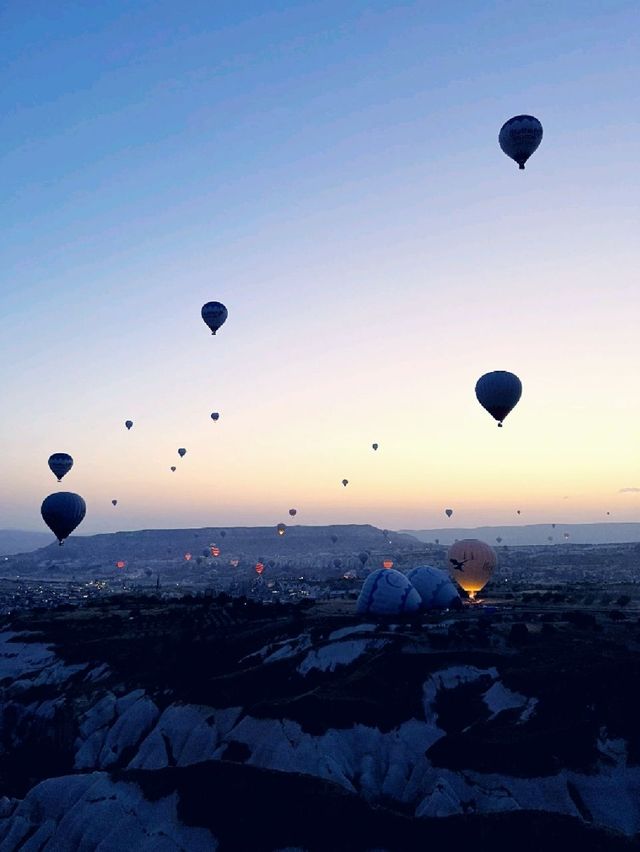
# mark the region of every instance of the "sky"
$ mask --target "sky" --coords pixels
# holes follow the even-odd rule
[[[0,495],[0,528],[44,529],[39,510],[43,497],[61,488],[82,494],[88,505],[81,533],[160,527],[276,524],[295,506],[299,523],[371,523],[391,529],[441,527],[448,506],[458,525],[639,520],[640,485],[638,158],[640,7],[634,2],[437,2],[244,0],[114,0],[104,3],[5,0],[0,11],[0,181],[0,383],[4,461]],[[477,402],[473,390],[479,375],[498,368],[514,372],[523,380],[523,397],[501,430]],[[503,121],[524,112],[540,118],[545,138],[523,172],[501,152],[496,140]],[[201,320],[200,307],[212,299],[228,306],[228,321],[214,338]],[[45,463],[52,452],[70,452],[76,463],[60,487]]]

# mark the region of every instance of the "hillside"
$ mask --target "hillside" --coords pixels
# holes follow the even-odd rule
[[[601,614],[587,617],[558,609],[466,607],[465,612],[426,616],[403,624],[365,621],[331,607],[262,606],[242,599],[186,599],[168,604],[152,597],[124,596],[79,609],[27,614],[6,620],[0,638],[0,694],[5,730],[10,723],[13,737],[0,750],[0,852],[23,848],[93,849],[99,836],[106,849],[130,849],[250,850],[407,850],[475,847],[533,852],[544,849],[619,850],[635,848],[640,828],[640,737],[638,731],[636,624]]]
[[[46,546],[51,540],[51,534],[44,532],[34,532],[18,530],[0,530],[0,556],[29,552]]]

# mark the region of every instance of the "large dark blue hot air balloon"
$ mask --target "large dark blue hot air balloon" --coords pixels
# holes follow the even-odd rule
[[[81,522],[84,518],[86,513],[86,505],[84,499],[77,494],[70,492],[57,492],[46,497],[41,506],[41,514],[44,521],[57,538],[60,545]]]
[[[216,301],[211,301],[202,306],[201,313],[202,319],[211,330],[212,334],[215,335],[217,331],[227,319],[228,312],[225,306],[221,303]]]
[[[498,425],[502,427],[502,422],[519,401],[522,393],[522,385],[520,379],[512,373],[505,371],[493,371],[480,377],[476,384],[475,389],[476,396],[481,405],[498,421]]]
[[[48,460],[48,466],[57,478],[59,482],[69,471],[73,465],[73,458],[66,453],[53,453]]]
[[[529,115],[520,115],[510,118],[502,127],[499,134],[499,144],[504,153],[516,162],[521,170],[524,170],[526,162],[539,146],[543,135],[543,129],[539,119]]]

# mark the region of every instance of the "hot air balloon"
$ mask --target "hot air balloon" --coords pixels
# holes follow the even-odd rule
[[[216,301],[206,303],[202,308],[201,313],[202,319],[210,329],[214,336],[217,331],[227,319],[228,312],[225,306],[221,303]]]
[[[496,539],[496,541],[499,545],[503,540],[501,536],[497,536]]]
[[[129,430],[131,429],[133,425],[133,421],[129,420],[126,420],[125,423],[127,430]]]
[[[216,558],[220,556],[220,549],[217,545],[213,544],[211,545],[210,546],[210,553],[212,557],[216,557]]]
[[[66,453],[53,453],[48,460],[48,466],[57,478],[59,483],[73,465],[73,458]]]
[[[239,559],[235,558],[233,559],[231,559],[229,564],[233,567],[238,567],[239,563]]]
[[[377,452],[379,445],[378,443],[373,443],[372,445],[372,449]]]
[[[547,539],[549,542],[553,541],[553,537],[552,536],[548,536]]]
[[[364,567],[369,558],[369,554],[365,552],[361,552],[358,557],[359,560],[362,566]]]
[[[484,542],[474,539],[463,539],[453,544],[449,549],[447,555],[447,562],[450,576],[473,598],[489,581],[497,562],[496,554],[490,546]]]
[[[338,538],[338,536],[334,534],[331,535],[331,540],[334,545],[337,542]]]
[[[423,609],[436,609],[460,606],[460,598],[455,585],[446,571],[430,566],[417,566],[409,571],[406,576],[421,597]]]
[[[220,416],[218,412],[212,412],[211,414],[211,418],[214,422],[218,420]]]
[[[522,393],[522,385],[519,378],[512,373],[505,371],[495,371],[483,375],[477,382],[475,388],[476,397],[482,406],[498,421],[498,425],[502,427],[502,422],[519,401]]]
[[[556,528],[556,524],[555,523],[551,523],[553,524],[551,525],[554,530]]]
[[[543,133],[542,125],[538,119],[529,115],[519,115],[511,118],[502,126],[499,135],[499,144],[503,152],[519,165],[519,169],[524,170],[526,162],[536,150],[542,141]]]
[[[347,479],[343,479],[342,482],[342,483],[345,488],[348,484],[348,480]]]
[[[186,452],[187,452],[185,448],[179,448],[177,452],[182,459],[186,454]]]
[[[567,532],[565,532],[564,535],[565,540],[568,540],[570,538],[570,534]]]
[[[284,535],[286,531],[286,525],[283,523],[279,523],[276,528],[277,530],[277,534],[280,536],[284,536]]]
[[[58,492],[45,498],[41,506],[41,514],[44,521],[57,538],[60,545],[82,521],[86,513],[86,504],[82,497],[72,492]]]
[[[610,511],[608,511],[605,513],[609,516],[610,515]]]
[[[421,597],[406,576],[394,569],[387,569],[381,568],[370,573],[364,582],[356,604],[356,610],[357,614],[399,615],[416,612],[421,608]]]
[[[121,560],[116,562],[116,567],[119,569],[124,569],[126,564],[124,561]]]
[[[177,468],[175,467],[177,466],[171,466],[170,469],[172,472],[175,472]]]
[[[516,511],[519,516],[521,514],[521,510],[519,509],[517,510]]]
[[[192,556],[190,552],[186,552],[184,555],[184,558],[187,562],[191,560]]]
[[[220,533],[220,535],[223,539],[226,535],[226,531],[225,530],[221,530]]]
[[[209,557],[211,554],[209,548],[205,548],[204,550],[203,548],[202,555],[204,557]]]
[[[394,563],[393,560],[389,559],[385,559],[382,563],[383,568],[388,570],[393,568]]]
[[[293,517],[297,514],[297,510],[295,508],[291,508],[290,510],[289,508],[289,514],[292,518]]]
[[[450,508],[446,509],[445,508],[445,513],[448,518],[449,518],[452,516],[453,512],[454,511]]]
[[[257,562],[255,566],[255,570],[256,572],[260,577],[264,571],[264,564],[261,562]]]

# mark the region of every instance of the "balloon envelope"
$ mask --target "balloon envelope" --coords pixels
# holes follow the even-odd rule
[[[133,421],[129,420],[126,420],[125,423],[127,430],[129,430],[131,429],[133,425]]]
[[[186,453],[187,452],[185,448],[179,448],[178,451],[179,456],[182,458]]]
[[[417,612],[421,606],[421,597],[406,576],[394,569],[381,569],[371,572],[364,582],[356,604],[356,613],[361,614],[398,615],[406,613]]]
[[[220,416],[218,412],[212,412],[211,414],[211,418],[213,421],[217,421],[218,420]]]
[[[430,566],[418,566],[409,571],[406,576],[421,597],[423,608],[428,609],[447,608],[461,604],[459,594],[454,584],[446,571]]]
[[[379,444],[377,443],[373,443],[372,445],[372,449],[375,451],[377,451]]]
[[[529,115],[519,115],[511,118],[503,125],[499,133],[499,144],[503,152],[517,163],[520,169],[524,169],[526,162],[539,146],[543,136],[543,129],[539,119]]]
[[[487,543],[474,539],[463,539],[453,544],[449,549],[447,555],[447,563],[450,576],[467,592],[472,596],[483,588],[489,580],[497,563],[497,558],[493,549]]]
[[[73,459],[68,453],[53,453],[48,460],[48,466],[57,478],[59,482],[69,471],[73,465]]]
[[[177,466],[171,466],[170,470],[173,472],[175,472],[177,468],[175,467]]]
[[[43,520],[52,531],[61,544],[80,523],[84,519],[86,512],[86,505],[84,499],[77,494],[70,492],[58,492],[45,498],[41,506],[41,512]]]
[[[500,425],[518,402],[522,393],[522,385],[520,379],[515,375],[507,371],[494,371],[481,376],[478,380],[475,387],[476,396],[480,404],[497,420]]]
[[[452,516],[453,512],[453,510],[449,508],[450,509],[445,509],[445,512],[446,516],[450,518]]]
[[[289,508],[289,514],[292,518],[293,517],[297,514],[297,510],[295,508],[291,508],[290,510]]]
[[[277,526],[277,532],[279,536],[283,536],[285,534],[286,530],[286,525],[283,523],[279,523]]]
[[[116,506],[118,501],[116,500],[118,499],[112,499],[112,501],[111,501],[113,506]]]
[[[348,480],[347,479],[343,479],[342,482],[342,483],[345,488],[348,484]]]
[[[225,306],[221,303],[216,301],[206,303],[202,308],[201,313],[202,319],[214,335],[227,319],[228,312]]]

